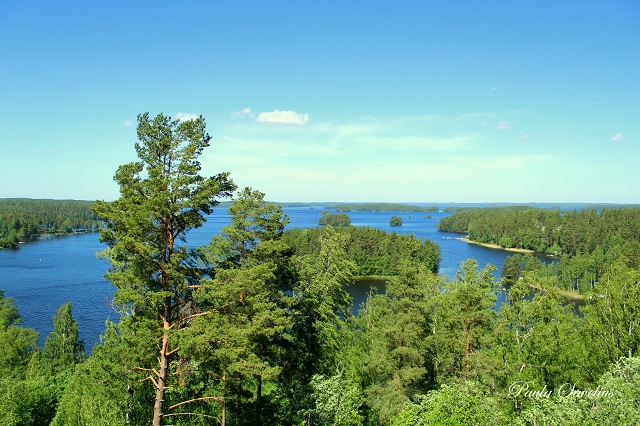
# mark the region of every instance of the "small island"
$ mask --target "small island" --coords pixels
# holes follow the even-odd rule
[[[323,211],[319,220],[319,225],[330,225],[336,227],[343,227],[351,225],[351,220],[349,215],[345,213],[332,213],[327,210]]]
[[[399,216],[392,216],[389,223],[391,227],[392,226],[401,226],[403,222],[401,217]]]

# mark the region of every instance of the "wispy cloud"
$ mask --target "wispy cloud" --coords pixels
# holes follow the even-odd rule
[[[364,117],[357,120],[340,122],[314,121],[313,125],[273,126],[268,129],[260,125],[271,121],[245,120],[229,120],[218,128],[214,148],[203,160],[204,167],[221,168],[231,172],[239,185],[254,185],[258,182],[261,190],[274,197],[282,197],[282,185],[286,181],[287,197],[303,199],[353,199],[357,197],[372,199],[447,197],[449,193],[463,193],[468,190],[469,180],[464,176],[471,176],[489,185],[515,187],[520,178],[545,165],[559,163],[556,157],[529,153],[521,146],[514,146],[511,141],[495,140],[495,133],[478,128],[479,119],[493,117],[489,114],[466,114],[450,116],[420,115],[393,117]],[[398,192],[397,181],[407,182],[405,195]],[[492,120],[487,128],[495,129],[498,120]],[[502,147],[509,147],[511,155],[504,155]],[[520,138],[526,141],[534,136],[526,134]],[[262,115],[262,120],[274,118]],[[289,111],[294,115],[304,115]]]
[[[510,122],[503,121],[499,121],[496,125],[496,129],[501,130],[511,129],[512,125]]]
[[[131,120],[125,120],[123,123],[124,126],[129,127],[134,125],[134,122]]]
[[[611,141],[616,143],[620,143],[624,141],[624,136],[620,133],[616,133],[611,139]]]
[[[235,119],[242,119],[247,118],[254,117],[254,115],[251,110],[250,108],[245,108],[240,111],[232,111],[231,113],[231,117]]]
[[[527,134],[520,136],[519,139],[522,140],[529,140],[533,138],[533,135],[531,134]]]
[[[268,124],[286,124],[302,126],[306,125],[309,121],[309,114],[302,114],[287,110],[275,110],[271,112],[263,112],[258,115],[257,122]]]
[[[173,118],[183,122],[185,121],[189,121],[197,119],[199,117],[195,114],[185,113],[180,112],[176,114],[175,115]]]

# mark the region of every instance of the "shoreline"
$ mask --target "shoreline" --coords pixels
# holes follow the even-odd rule
[[[467,243],[474,244],[488,248],[495,249],[505,250],[506,251],[524,254],[541,254],[531,250],[527,249],[509,248],[505,248],[495,244],[481,243],[471,240],[466,237],[457,238]],[[585,303],[586,296],[574,290],[569,290],[557,288],[560,294],[570,299],[573,303],[577,303],[581,304]],[[544,291],[544,289],[534,286],[530,287],[540,291]]]
[[[482,243],[471,240],[465,237],[458,238],[467,243],[473,244],[488,248],[494,249],[498,249],[511,252],[525,254],[537,254],[534,250],[527,249],[513,248],[507,248],[500,246],[496,244]]]

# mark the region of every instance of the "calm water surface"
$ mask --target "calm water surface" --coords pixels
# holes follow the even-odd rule
[[[108,261],[96,258],[95,254],[104,248],[97,233],[70,236],[42,238],[35,242],[23,244],[16,250],[0,250],[0,289],[4,289],[5,297],[13,297],[23,319],[22,325],[40,331],[40,344],[52,329],[52,317],[63,303],[71,301],[74,316],[79,323],[80,337],[84,340],[88,351],[99,341],[99,336],[104,330],[104,323],[108,318],[117,321],[118,315],[110,306],[114,288],[102,277],[109,267]],[[439,219],[452,213],[350,212],[353,225],[374,227],[390,232],[413,234],[420,239],[429,238],[441,247],[440,273],[452,277],[466,258],[475,258],[481,268],[490,263],[498,266],[495,275],[497,280],[503,262],[509,252],[481,247],[458,240],[459,234],[439,232],[436,226]],[[192,230],[188,237],[190,247],[208,243],[212,235],[219,234],[221,227],[230,222],[225,209],[220,208],[213,213],[202,228]],[[290,217],[288,228],[300,227],[304,228],[317,226],[322,208],[318,206],[312,209],[308,207],[284,208],[285,213]],[[389,220],[394,214],[403,218],[403,226],[389,227]],[[357,306],[364,298],[363,289],[357,290],[354,296]]]

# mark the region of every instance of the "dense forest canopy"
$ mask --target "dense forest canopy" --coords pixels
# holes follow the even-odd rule
[[[119,323],[107,322],[100,342],[87,358],[70,305],[64,304],[53,318],[54,329],[40,349],[36,331],[22,327],[16,305],[0,291],[0,423],[4,425],[245,425],[443,425],[640,424],[640,266],[629,252],[638,236],[637,209],[562,212],[521,207],[461,212],[442,222],[442,227],[492,239],[508,238],[537,249],[557,246],[563,255],[558,263],[546,267],[531,255],[514,255],[504,262],[502,282],[495,282],[493,264],[480,269],[474,258],[463,262],[453,279],[437,275],[440,252],[433,242],[370,228],[347,226],[284,230],[289,220],[280,206],[265,202],[265,194],[247,187],[239,192],[226,172],[203,178],[198,158],[209,142],[203,117],[183,123],[163,115],[138,117],[137,162],[121,165],[115,176],[122,194],[114,203],[96,202],[95,210],[105,222],[100,237],[109,247],[101,254],[111,262],[107,277],[115,287],[115,304],[120,310]],[[187,230],[199,227],[220,199],[237,194],[228,209],[231,222],[205,246],[186,248]],[[345,289],[363,275],[383,275],[387,287],[371,292],[353,316],[353,301]],[[567,276],[570,283],[577,276],[586,300],[578,309],[559,287]],[[507,302],[496,308],[496,291],[508,285]]]
[[[93,211],[94,201],[33,199],[0,199],[0,247],[15,247],[20,242],[30,241],[41,235],[62,232],[66,233],[83,230],[97,230],[101,222]]]

